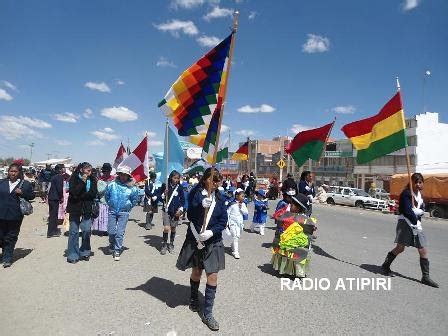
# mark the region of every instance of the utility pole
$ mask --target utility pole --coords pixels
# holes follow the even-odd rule
[[[280,160],[283,160],[284,154],[284,141],[281,136],[279,136],[280,148]],[[279,182],[282,182],[283,180],[283,168],[280,168],[279,177]]]
[[[50,159],[51,153],[46,153],[47,157],[47,161],[48,160]]]

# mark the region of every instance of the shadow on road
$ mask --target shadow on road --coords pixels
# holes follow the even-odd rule
[[[140,220],[132,218],[128,219],[128,222],[140,223]]]
[[[328,253],[321,248],[317,245],[312,245],[312,249],[315,254],[328,258],[344,263],[358,267],[360,267],[361,266],[344,260],[342,260]]]
[[[126,290],[140,290],[165,303],[168,307],[172,308],[176,308],[178,306],[188,305],[190,296],[190,287],[185,285],[175,284],[169,280],[157,277],[153,277],[143,284],[134,288],[126,288]],[[201,292],[199,292],[199,301],[203,303],[203,296]]]
[[[377,265],[369,264],[362,264],[359,266],[362,270],[363,269],[372,273],[377,274],[383,275],[383,272],[381,266]],[[392,272],[392,276],[403,278],[412,281],[421,283],[420,282],[420,280],[410,277],[409,277],[397,272]]]
[[[34,249],[15,248],[13,254],[13,262],[15,262],[23,258],[24,258],[30,254],[33,250]]]
[[[158,251],[160,250],[163,240],[163,238],[159,235],[144,235],[146,236],[141,236],[145,239],[145,243],[154,248]]]
[[[276,278],[289,277],[286,275],[281,275],[275,270],[273,268],[272,264],[268,263],[265,264],[257,266],[262,272],[276,277]]]
[[[268,249],[272,247],[272,243],[269,242],[265,243],[267,242],[263,243],[262,242],[261,247],[268,248]]]

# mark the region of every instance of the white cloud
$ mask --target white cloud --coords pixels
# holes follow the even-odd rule
[[[240,130],[236,132],[236,134],[241,136],[248,137],[255,135],[255,131],[246,129],[242,129],[244,130]]]
[[[3,116],[2,119],[3,121],[16,122],[29,127],[45,129],[43,128],[50,128],[53,126],[50,124],[42,120],[28,117],[20,116]]]
[[[256,19],[254,18],[256,17],[258,13],[254,11],[251,11],[248,17],[249,21],[250,20]]]
[[[101,110],[101,115],[108,118],[113,119],[120,122],[133,121],[138,119],[138,114],[133,111],[129,109],[126,107],[121,106],[119,107],[113,107],[105,108]]]
[[[312,34],[308,34],[308,39],[307,41],[302,47],[303,52],[308,53],[315,53],[328,51],[330,46],[330,41],[328,38],[321,36]]]
[[[181,8],[189,9],[200,6],[204,4],[205,0],[173,0],[171,4],[172,7],[176,9],[180,7]]]
[[[165,145],[164,144],[164,142],[163,141],[155,140],[149,140],[148,142],[149,146],[156,147]]]
[[[56,140],[56,144],[60,146],[68,146],[72,144],[70,141],[64,140]]]
[[[4,86],[14,91],[18,91],[17,87],[11,83],[5,80],[2,81],[2,82]]]
[[[0,100],[2,100],[9,101],[13,99],[13,97],[7,92],[3,89],[0,88]]]
[[[158,62],[157,60],[156,66],[161,67],[166,67],[177,68],[177,66],[171,61],[162,56],[160,56]]]
[[[93,118],[93,111],[89,108],[88,108],[84,110],[83,116],[84,118],[89,119]]]
[[[191,36],[196,35],[200,32],[199,31],[195,24],[191,21],[183,21],[175,19],[165,23],[159,24],[160,25],[154,24],[155,28],[163,32],[167,32],[171,33],[174,37],[179,37],[181,32],[186,35],[187,35]]]
[[[76,123],[80,117],[79,116],[72,113],[66,112],[67,113],[56,114],[53,116],[54,118],[55,119],[62,122],[72,123]]]
[[[275,111],[277,109],[267,104],[261,104],[259,107],[255,106],[253,107],[249,105],[245,105],[237,109],[239,110],[236,111],[243,113],[271,113]]]
[[[91,141],[86,142],[87,145],[94,146],[103,146],[106,144],[98,140],[93,140]]]
[[[413,9],[417,7],[418,7],[419,3],[420,5],[421,0],[406,0],[402,3],[402,7],[404,11],[408,11]]]
[[[0,136],[8,140],[22,139],[25,138],[29,139],[36,138],[43,138],[42,134],[34,130],[33,128],[48,128],[52,126],[47,123],[37,119],[33,119],[26,117],[0,116]]]
[[[111,91],[108,85],[104,82],[99,83],[91,82],[87,82],[83,85],[86,87],[92,90],[94,90],[102,92],[111,92]]]
[[[219,8],[221,7],[217,6],[213,8],[211,12],[208,13],[204,16],[202,17],[207,21],[209,21],[216,18],[231,17],[233,17],[234,11],[233,9],[223,8]]]
[[[198,42],[200,46],[205,47],[214,47],[222,41],[217,37],[213,36],[208,36],[204,35],[202,36],[197,38],[196,41]]]
[[[125,85],[125,82],[119,79],[115,79],[117,80],[115,81],[117,85]]]
[[[291,132],[295,133],[294,134],[307,130],[312,129],[313,127],[300,124],[293,124],[293,126],[291,128]]]
[[[98,140],[107,141],[111,141],[119,138],[119,136],[115,134],[113,130],[110,128],[103,128],[105,129],[91,132],[91,134],[98,138]]]
[[[351,114],[355,113],[356,109],[355,107],[351,105],[346,105],[348,106],[337,106],[331,109],[334,113],[343,114]]]

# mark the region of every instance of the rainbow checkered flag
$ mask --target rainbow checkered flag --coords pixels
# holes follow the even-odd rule
[[[202,153],[202,158],[207,162],[212,165],[216,163],[216,158],[214,157],[215,149],[217,145],[217,137],[218,133],[219,121],[221,114],[222,109],[218,106],[215,110],[212,117],[208,129],[204,142]]]
[[[221,105],[222,89],[227,75],[229,53],[232,37],[232,33],[204,56],[183,72],[180,76],[167,92],[163,100],[158,105],[173,122],[178,131],[179,136],[189,136],[191,142],[203,147],[208,126],[210,123],[213,112]]]

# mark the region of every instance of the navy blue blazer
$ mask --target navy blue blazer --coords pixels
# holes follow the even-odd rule
[[[24,217],[20,210],[20,199],[16,194],[14,190],[19,187],[20,183],[10,192],[9,187],[9,179],[8,178],[0,180],[0,219],[4,220],[15,221],[21,221]],[[27,200],[31,200],[35,197],[31,183],[25,180],[21,188],[22,192],[21,198],[22,197]]]
[[[61,201],[65,198],[63,198],[63,194],[64,180],[63,175],[59,174],[58,174],[53,176],[52,175],[50,188],[48,194],[48,200],[51,201]]]
[[[154,188],[154,192],[152,192],[155,183],[151,182],[153,181],[148,180],[145,184],[145,202],[150,204],[153,206],[157,206],[161,198],[161,192],[160,188]],[[151,198],[155,196],[157,196],[157,200],[155,201],[151,200],[153,199]]]
[[[301,193],[305,195],[306,196],[313,195],[311,196],[315,197],[315,189],[314,184],[311,185],[310,190],[308,190],[305,188],[309,186],[308,185],[306,181],[302,180],[301,180],[298,187],[299,193]]]
[[[421,216],[416,216],[413,211],[412,208],[412,200],[411,193],[409,189],[404,189],[402,193],[400,194],[399,203],[399,214],[400,214],[407,218],[413,225],[417,225],[417,221],[420,220],[421,222]],[[425,206],[423,202],[420,208],[420,209],[425,210]]]
[[[227,209],[224,198],[218,190],[215,195],[216,204],[207,227],[206,230],[210,230],[213,232],[213,236],[205,242],[206,245],[222,240],[222,232],[225,228],[228,220]],[[188,199],[189,206],[187,216],[194,226],[197,232],[200,233],[203,223],[205,213],[205,209],[202,205],[202,200],[207,196],[202,194],[203,189],[198,185],[190,191]],[[190,227],[188,227],[187,234],[187,239],[195,240],[195,238]]]
[[[170,204],[169,203],[168,209],[166,209],[166,205],[169,201],[176,187],[175,185],[174,187],[170,184],[168,187],[168,192],[166,196],[164,205],[163,206],[163,210],[167,212],[170,216],[174,216],[181,206],[183,208],[185,204],[185,200],[184,191],[183,187],[179,184],[177,188],[176,193],[173,197]]]

